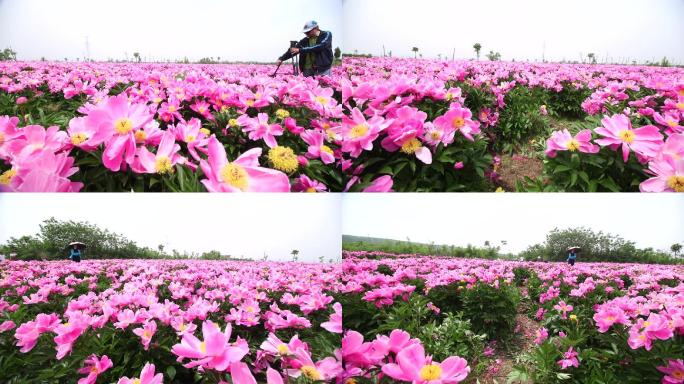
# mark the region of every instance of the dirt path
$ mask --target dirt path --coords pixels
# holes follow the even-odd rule
[[[501,163],[497,172],[500,177],[500,185],[507,191],[515,191],[515,184],[517,180],[523,181],[525,177],[529,177],[533,179],[542,174],[543,166],[542,160],[516,155],[502,155],[501,159]]]
[[[515,357],[529,351],[535,347],[534,340],[535,334],[540,325],[527,315],[530,304],[526,295],[526,290],[523,288],[525,295],[518,308],[518,313],[516,317],[516,329],[514,338],[508,350],[499,347],[492,358],[493,362],[488,371],[478,380],[482,384],[504,384],[515,363]]]

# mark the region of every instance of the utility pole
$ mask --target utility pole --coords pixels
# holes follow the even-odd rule
[[[452,55],[452,61],[455,61],[455,48],[453,48]]]
[[[85,36],[85,48],[86,52],[85,61],[89,61],[90,59],[90,54],[89,37],[87,36]]]
[[[545,59],[545,40],[543,43],[542,61],[542,62],[546,62]]]
[[[384,43],[383,46],[383,57],[386,57],[385,48]]]

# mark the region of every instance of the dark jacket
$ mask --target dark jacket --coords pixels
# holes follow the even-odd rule
[[[315,44],[309,47],[309,38],[305,37],[297,43],[296,47],[300,49],[300,54],[304,54],[313,53],[315,58],[314,67],[315,72],[318,73],[325,71],[331,68],[333,60],[332,39],[332,33],[328,31],[320,31]],[[289,50],[278,59],[284,61],[293,57]],[[299,62],[300,71],[304,72],[304,66],[305,60],[301,59]]]

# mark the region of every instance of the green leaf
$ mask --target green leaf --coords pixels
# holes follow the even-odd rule
[[[167,376],[169,376],[170,379],[173,380],[176,374],[176,370],[173,366],[169,366],[166,368],[166,372]]]

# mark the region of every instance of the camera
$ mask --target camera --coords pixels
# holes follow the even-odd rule
[[[290,48],[295,48],[297,45],[298,41],[290,41]]]

